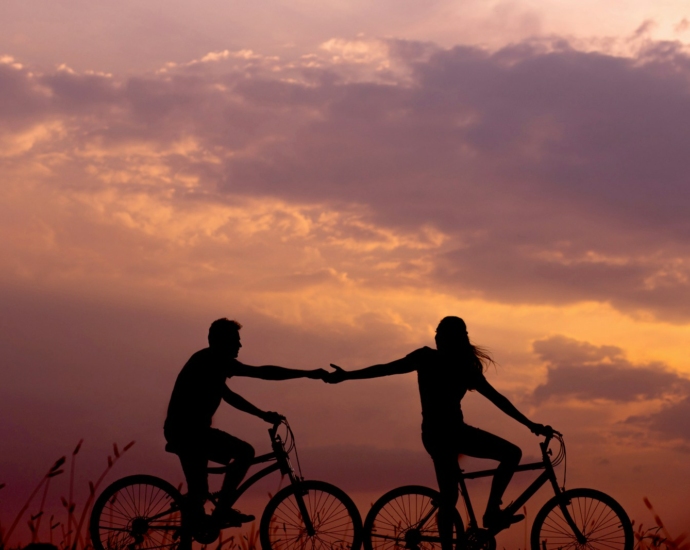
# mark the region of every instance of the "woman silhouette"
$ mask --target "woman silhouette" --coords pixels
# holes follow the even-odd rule
[[[333,364],[335,371],[325,378],[325,382],[336,383],[346,380],[373,378],[416,371],[422,407],[422,442],[433,460],[441,498],[438,521],[443,550],[452,549],[452,515],[448,512],[455,507],[458,497],[459,454],[500,461],[493,480],[483,521],[484,527],[499,530],[525,518],[523,515],[510,515],[500,509],[502,496],[523,454],[519,447],[493,434],[465,424],[460,404],[467,390],[476,390],[509,416],[528,427],[534,434],[543,435],[552,432],[552,428],[531,421],[516,409],[509,400],[490,385],[483,374],[484,366],[494,361],[485,350],[471,344],[464,321],[460,317],[450,316],[442,319],[437,327],[435,339],[437,349],[423,347],[398,360],[353,371],[346,371]]]

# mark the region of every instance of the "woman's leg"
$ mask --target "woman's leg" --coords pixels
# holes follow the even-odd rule
[[[454,511],[458,498],[458,485],[459,475],[458,454],[450,452],[435,453],[432,457],[438,484],[441,500],[439,504],[438,521],[439,532],[441,539],[442,550],[453,550],[453,523]]]
[[[491,522],[496,516],[500,515],[500,506],[502,502],[502,497],[520,461],[522,454],[521,448],[491,433],[469,426],[465,426],[460,437],[460,452],[468,456],[495,460],[499,462],[492,484],[487,505],[487,509],[484,519],[484,523]]]
[[[440,496],[438,516],[438,526],[442,550],[453,550],[453,517],[458,498],[459,469],[457,443],[455,435],[449,429],[435,430],[425,428],[422,434],[422,441],[425,448],[433,460]]]

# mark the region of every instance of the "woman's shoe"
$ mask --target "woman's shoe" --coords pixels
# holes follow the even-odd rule
[[[211,516],[224,528],[227,527],[238,527],[245,523],[255,520],[255,515],[244,514],[233,508],[223,509],[216,508]]]
[[[483,517],[483,524],[486,529],[496,532],[509,528],[511,525],[519,522],[525,519],[524,514],[518,514],[512,515],[503,510],[500,510],[492,512],[487,512]]]

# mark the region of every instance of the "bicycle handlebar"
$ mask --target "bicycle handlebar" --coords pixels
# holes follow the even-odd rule
[[[549,432],[547,434],[543,435],[544,438],[544,444],[548,445],[551,439],[555,437],[559,438],[563,438],[562,437],[563,434],[558,431],[547,425],[545,428],[548,428]],[[537,435],[541,435],[543,434],[534,434]]]
[[[275,439],[276,433],[278,429],[281,425],[286,424],[286,420],[283,416],[278,422],[273,423],[272,427],[268,429],[271,439]]]
[[[552,455],[551,451],[549,449],[552,439],[556,439],[559,441],[560,447],[555,457],[549,459],[554,467],[559,464],[565,459],[565,445],[562,433],[552,428],[550,433],[545,435],[543,441],[539,444],[545,460]]]
[[[280,420],[274,423],[268,430],[274,452],[278,455],[290,455],[290,453],[294,452],[297,468],[299,474],[298,478],[303,479],[295,442],[294,434],[286,418],[281,416]],[[284,439],[276,433],[281,426],[285,426],[286,432]],[[290,472],[294,474],[288,460],[287,466]]]

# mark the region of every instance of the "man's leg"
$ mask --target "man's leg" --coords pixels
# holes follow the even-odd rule
[[[235,491],[245,476],[255,456],[254,447],[240,439],[217,429],[211,429],[208,441],[208,456],[210,460],[224,464],[230,464],[230,469],[226,474],[222,485],[217,506],[213,513],[215,517],[222,518],[235,515],[234,519],[240,522],[251,521],[254,516],[246,516],[237,512],[233,513],[231,506],[235,500]]]
[[[494,526],[498,523],[506,523],[505,527],[524,518],[521,514],[508,518],[502,517],[500,507],[503,495],[520,461],[522,454],[521,449],[515,445],[495,435],[477,428],[466,426],[462,431],[460,452],[468,456],[490,459],[500,461],[494,476],[484,517],[485,527]]]
[[[187,509],[187,513],[194,524],[198,523],[204,516],[204,504],[209,493],[207,471],[207,460],[199,448],[190,448],[178,454],[187,483],[188,489],[185,505]]]

